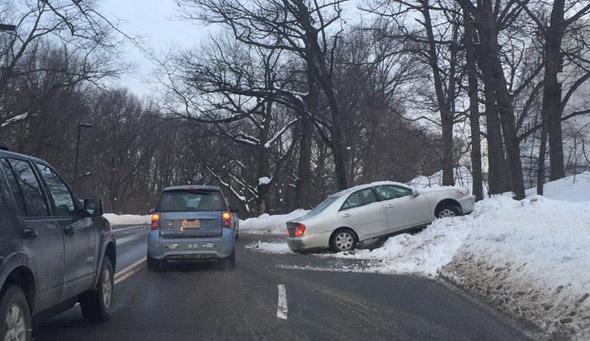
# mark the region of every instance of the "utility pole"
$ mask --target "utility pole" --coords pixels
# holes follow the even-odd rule
[[[92,124],[84,123],[80,123],[78,126],[75,154],[74,173],[72,188],[74,193],[76,192],[76,187],[78,175],[79,148],[81,136],[81,132],[82,128],[92,128],[93,126]]]

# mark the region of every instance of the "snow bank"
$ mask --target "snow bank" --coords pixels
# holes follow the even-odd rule
[[[105,213],[104,216],[110,223],[112,226],[121,225],[143,225],[151,223],[151,215],[119,215],[111,213]]]
[[[427,189],[431,188],[435,189],[443,186],[442,185],[442,170],[429,176],[425,176],[421,175],[408,182],[409,185],[419,189]],[[472,192],[473,186],[473,181],[472,177],[471,172],[466,166],[460,166],[453,169],[454,176],[455,182],[455,187],[464,188]],[[488,192],[484,185],[484,192]]]
[[[271,234],[284,235],[286,232],[286,222],[304,215],[309,211],[306,210],[299,209],[287,214],[281,215],[272,215],[264,214],[258,217],[248,219],[240,221],[240,233],[257,234]]]
[[[590,172],[586,172],[574,176],[570,176],[562,179],[546,183],[544,187],[544,196],[547,198],[558,200],[573,202],[590,201]],[[536,192],[536,188],[527,190],[527,195],[534,196]]]
[[[414,235],[408,234],[402,234],[389,238],[382,247],[373,250],[359,249],[352,252],[345,252],[334,254],[326,254],[325,257],[366,260],[378,260],[378,262],[370,262],[366,271],[378,273],[401,274],[414,274],[429,277],[436,277],[441,267],[450,262],[470,230],[468,222],[471,217],[457,217],[453,218],[437,220],[426,229]]]
[[[499,197],[483,201],[478,207],[479,215],[458,225],[469,224],[471,231],[451,262],[442,268],[441,274],[464,288],[478,292],[493,304],[517,316],[531,321],[548,333],[559,334],[585,339],[590,337],[590,256],[590,206],[588,202],[572,203],[541,198],[519,202],[503,197]]]

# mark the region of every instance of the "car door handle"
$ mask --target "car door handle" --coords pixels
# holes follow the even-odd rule
[[[75,232],[74,228],[71,226],[68,226],[64,227],[64,233],[67,235],[73,235]]]
[[[343,218],[347,218],[351,216],[351,214],[347,213],[346,213],[342,215]]]
[[[27,239],[33,239],[37,237],[38,235],[36,231],[32,229],[25,229],[23,235],[24,238]]]

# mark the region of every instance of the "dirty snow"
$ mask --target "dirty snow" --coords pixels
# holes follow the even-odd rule
[[[240,221],[240,233],[255,234],[266,234],[285,235],[286,231],[286,222],[304,215],[309,211],[306,210],[299,209],[287,214],[281,215],[272,215],[264,214],[258,217],[246,219]]]
[[[105,213],[104,216],[110,223],[112,226],[121,225],[142,225],[151,223],[151,215],[129,215],[127,214],[121,215],[110,213]]]
[[[583,339],[590,338],[590,254],[590,202],[573,203],[540,198],[518,202],[504,197],[498,197],[487,200],[478,206],[478,216],[458,224],[470,226],[471,230],[451,262],[442,269],[441,274],[462,287],[482,294],[486,300],[515,315],[533,322],[544,331]]]

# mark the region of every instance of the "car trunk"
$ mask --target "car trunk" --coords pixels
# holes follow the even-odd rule
[[[162,238],[187,238],[210,237],[217,237],[222,235],[223,228],[222,215],[223,211],[202,211],[198,212],[160,212],[160,234]]]

